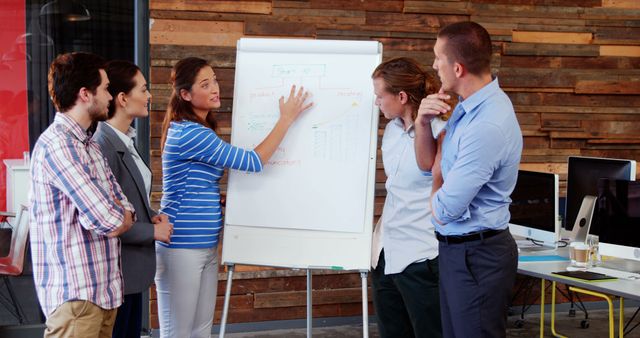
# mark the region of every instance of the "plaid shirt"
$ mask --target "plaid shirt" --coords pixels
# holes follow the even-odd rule
[[[124,208],[132,212],[133,208],[122,192],[98,146],[81,126],[65,114],[58,112],[52,125],[42,134],[34,147],[30,171],[32,183],[29,195],[30,204],[30,233],[34,278],[38,297],[44,312],[47,317],[60,305],[70,300],[88,300],[104,309],[112,309],[121,305],[123,298],[123,282],[120,266],[120,239],[105,236],[120,226],[124,219]],[[116,205],[115,199],[122,201],[123,206]]]

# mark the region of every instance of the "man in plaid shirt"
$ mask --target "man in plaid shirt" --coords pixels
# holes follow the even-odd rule
[[[123,300],[123,282],[120,269],[120,244],[117,236],[127,231],[133,225],[134,209],[123,194],[97,144],[91,140],[87,130],[93,122],[106,120],[108,104],[112,97],[107,90],[108,84],[104,60],[96,55],[85,53],[69,53],[58,56],[51,64],[48,75],[50,96],[58,111],[54,121],[40,137],[34,147],[30,171],[32,182],[29,195],[31,244],[35,285],[40,303],[47,318],[44,337],[111,337],[116,312]]]

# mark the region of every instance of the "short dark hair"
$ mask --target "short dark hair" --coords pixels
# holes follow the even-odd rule
[[[469,21],[464,21],[451,24],[446,26],[439,31],[438,37],[446,40],[445,48],[450,61],[459,63],[463,65],[469,73],[476,75],[486,74],[491,71],[490,67],[492,52],[492,47],[490,35],[484,27],[477,23]]]
[[[136,84],[134,78],[140,70],[140,68],[132,62],[123,60],[115,60],[107,63],[106,68],[106,72],[109,79],[109,84],[108,91],[114,99],[109,102],[108,113],[108,118],[112,118],[115,114],[116,102],[118,94],[121,92],[127,94],[134,88]]]
[[[100,84],[102,79],[99,70],[105,68],[105,60],[101,57],[91,53],[75,52],[58,55],[52,62],[49,69],[48,78],[48,86],[49,94],[57,110],[61,112],[65,112],[71,109],[75,104],[79,90],[84,87],[95,94],[97,88]]]

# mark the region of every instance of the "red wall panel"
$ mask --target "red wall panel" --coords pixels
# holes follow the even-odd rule
[[[0,210],[5,210],[6,204],[6,166],[1,161],[5,159],[22,158],[23,152],[29,150],[28,128],[27,85],[26,61],[28,57],[26,46],[26,39],[25,0],[1,0],[0,5]]]

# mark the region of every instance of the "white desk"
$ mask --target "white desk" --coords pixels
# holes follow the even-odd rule
[[[565,270],[570,261],[551,261],[549,262],[518,262],[518,273],[525,275],[542,279],[541,302],[540,337],[544,337],[544,303],[545,281],[551,281],[553,286],[552,295],[552,305],[553,307],[555,302],[555,283],[557,282],[582,289],[629,299],[640,300],[640,280],[632,280],[620,279],[608,281],[589,282],[565,278],[551,273]],[[610,259],[601,264],[604,267],[621,270],[632,271],[640,271],[640,262],[631,261],[616,259]],[[568,248],[562,248],[557,250],[544,252],[532,252],[528,253],[524,252],[520,254],[521,256],[548,255],[557,255],[568,257]],[[556,337],[563,337],[555,333],[554,322],[554,308],[552,307],[552,332]],[[620,320],[622,328],[623,318],[621,314]],[[610,324],[614,320],[610,316]],[[610,304],[610,314],[611,312],[611,302]],[[623,303],[621,300],[621,308]]]
[[[564,278],[560,276],[552,274],[552,272],[565,271],[570,262],[520,262],[518,265],[518,273],[551,281],[554,281],[569,285],[576,286],[594,291],[622,297],[629,299],[640,300],[640,280],[632,280],[618,279],[610,281],[586,282],[573,279]],[[603,267],[625,270],[616,266],[613,262],[607,262]],[[640,267],[640,263],[635,266]]]
[[[28,199],[28,193],[30,185],[29,167],[23,159],[6,159],[3,161],[7,168],[6,179],[6,196],[7,198],[6,211],[12,212],[16,212],[20,210],[21,205],[27,205]]]

